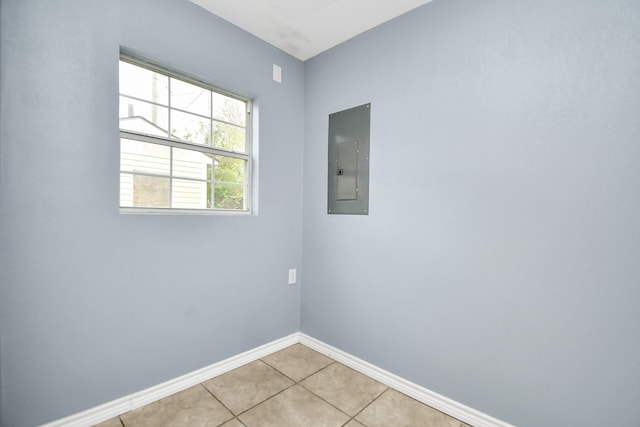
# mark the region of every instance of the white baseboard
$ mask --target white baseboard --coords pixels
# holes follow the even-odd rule
[[[295,333],[286,337],[274,341],[198,370],[130,395],[64,418],[43,425],[40,427],[88,427],[102,422],[196,385],[209,379],[261,358],[299,342],[299,333]]]
[[[421,402],[440,411],[475,427],[515,427],[509,424],[420,386],[338,349],[304,334],[300,332],[300,343],[325,355],[347,366]]]
[[[425,404],[475,427],[515,427],[406,380],[347,353],[302,333],[295,333],[198,370],[141,391],[70,416],[45,424],[40,427],[89,427],[143,406],[181,391],[297,343],[305,345],[337,361]]]

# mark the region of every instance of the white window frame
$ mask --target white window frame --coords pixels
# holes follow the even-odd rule
[[[175,214],[198,215],[247,215],[252,213],[252,166],[253,150],[252,143],[253,139],[252,130],[252,100],[189,77],[126,54],[121,52],[120,60],[165,76],[191,84],[221,95],[244,102],[246,106],[245,119],[245,152],[231,151],[209,145],[199,144],[179,139],[134,132],[129,130],[119,129],[120,140],[124,138],[132,140],[209,154],[213,156],[222,156],[245,160],[243,209],[202,208],[140,207],[121,206],[121,189],[119,185],[119,204],[120,213],[133,214]],[[121,174],[143,175],[170,179],[170,193],[169,200],[171,204],[171,193],[173,189],[173,178],[183,180],[183,177],[173,175],[173,163],[170,157],[169,162],[171,170],[169,175],[123,171],[119,161],[120,168],[119,178]],[[171,98],[169,95],[168,106],[162,105],[168,112],[168,129],[171,130],[171,111],[191,113],[180,109],[171,107]],[[211,178],[211,191],[212,205],[214,205],[215,189],[215,174]],[[145,99],[141,99],[125,94],[118,93],[119,103],[121,95],[135,101],[150,102]],[[234,126],[239,125],[214,118],[212,113],[209,120]]]

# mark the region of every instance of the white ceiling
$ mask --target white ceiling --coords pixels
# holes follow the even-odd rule
[[[432,0],[190,0],[194,3],[202,7],[299,59],[304,61],[363,32],[424,4]]]

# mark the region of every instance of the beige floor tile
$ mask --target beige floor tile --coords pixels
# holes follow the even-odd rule
[[[363,425],[354,419],[348,422],[348,423],[343,426],[345,427],[364,427]]]
[[[335,363],[305,379],[300,384],[333,405],[350,415],[354,416],[373,400],[386,390],[387,387],[368,377],[340,363]]]
[[[233,418],[232,414],[201,385],[198,385],[122,415],[121,418],[126,427],[211,427],[218,426],[224,422]]]
[[[228,408],[235,414],[239,414],[294,384],[291,380],[273,368],[258,360],[204,382],[203,385],[209,390]]]
[[[339,427],[343,425],[349,420],[349,416],[336,409],[299,385],[295,385],[239,416],[240,420],[248,427]]]
[[[244,424],[243,424],[235,418],[234,419],[222,425],[221,427],[245,427]]]
[[[361,423],[369,427],[456,427],[465,426],[467,425],[411,398],[392,389],[389,389],[370,405],[360,414],[355,418]]]
[[[115,417],[99,424],[92,426],[95,427],[122,427],[122,423],[121,423],[119,418]]]
[[[264,361],[297,382],[325,367],[333,362],[331,359],[301,344],[294,345],[265,357],[262,360]]]

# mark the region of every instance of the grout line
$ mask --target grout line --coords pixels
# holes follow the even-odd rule
[[[342,427],[353,420],[361,424],[362,424],[354,418],[368,407],[390,388],[385,386],[384,390],[377,395],[353,416],[330,402],[310,389],[300,383],[326,369],[335,364],[340,364],[356,373],[364,376],[384,386],[385,385],[364,374],[362,374],[350,367],[341,363],[331,357],[332,362],[315,372],[302,379],[296,383],[298,385],[332,407],[349,417],[345,424]],[[328,357],[317,351],[308,347],[303,344],[299,344],[323,356]]]
[[[231,421],[235,420],[243,426],[246,427],[246,423],[245,425],[237,416],[232,419],[220,425],[222,426],[230,421]]]
[[[260,402],[254,405],[239,413],[236,417],[236,418],[248,412],[258,406],[275,397],[281,394],[287,390],[298,384],[294,383],[284,389],[267,398]]]
[[[340,363],[330,357],[331,362],[325,366],[317,370],[297,381],[279,370],[275,367],[271,365],[267,362],[261,359],[260,360],[268,366],[280,373],[286,377],[294,381],[294,384],[287,388],[287,389],[297,385],[299,386],[321,400],[345,415],[350,418],[347,420],[347,424],[351,419],[351,415],[345,412],[314,392],[303,385],[302,382],[335,364]],[[298,344],[318,354],[328,358],[328,357],[319,352],[308,347],[303,344]],[[286,389],[272,396],[265,400],[265,401],[270,399],[285,391]],[[286,350],[284,349],[279,351]]]
[[[316,371],[313,373],[303,378],[296,383],[302,383],[300,382],[304,381],[314,375],[326,369],[330,366],[337,362],[333,360],[332,361],[332,362]]]
[[[254,408],[288,390],[296,385],[298,385],[331,406],[343,413],[345,412],[331,404],[299,383],[338,362],[330,358],[330,363],[305,377],[297,381],[264,360],[261,358],[256,360],[261,362],[291,381],[293,383],[276,393],[257,403],[243,411],[236,414],[236,413],[229,408],[211,391],[201,383],[200,383],[207,391],[210,394],[226,408],[239,421],[239,417]],[[325,357],[328,357],[302,344],[297,343],[271,354],[275,354],[296,345],[301,345],[308,349]],[[234,369],[239,369],[249,364],[248,363]],[[345,415],[349,416],[351,415],[345,413]]]
[[[353,419],[358,422],[360,421],[354,419],[362,413],[385,393],[391,388],[385,385],[385,389],[378,395],[373,399],[359,411],[353,416]]]
[[[294,384],[296,383],[295,379],[292,378],[287,375],[281,371],[264,360],[262,359],[258,359],[262,362],[279,373],[284,376],[288,379],[294,382]]]
[[[303,385],[301,384],[297,384],[302,388],[318,398],[332,407],[349,417],[351,417],[351,415],[347,413],[322,397],[318,395],[311,390],[307,388]]]
[[[292,378],[274,366],[270,364],[266,361],[262,359],[258,359],[267,365],[283,375],[292,381],[297,384],[302,381],[312,376],[331,365],[338,362],[314,350],[307,347],[302,344],[299,344],[331,360],[331,362],[327,365],[310,374],[303,378],[298,381],[297,381],[293,378]],[[274,354],[278,353],[277,351],[276,353],[272,353]]]
[[[236,417],[236,414],[229,408],[216,396],[202,383],[198,384],[203,387],[208,393],[226,409],[233,415],[233,418],[232,419]],[[231,420],[226,420],[225,423],[229,421]]]
[[[202,383],[200,384],[218,401],[231,413],[235,416],[234,417],[244,425],[239,419],[238,417],[244,414],[257,406],[278,395],[297,384],[294,380],[288,377],[261,359],[256,359],[269,367],[275,370],[290,380],[294,382],[282,390],[267,398],[240,412],[236,413],[229,408],[211,391]],[[239,369],[243,367],[248,365],[254,362],[250,362],[246,364],[234,369],[234,370]],[[213,377],[212,379],[217,377]],[[228,420],[224,422],[228,422]]]

